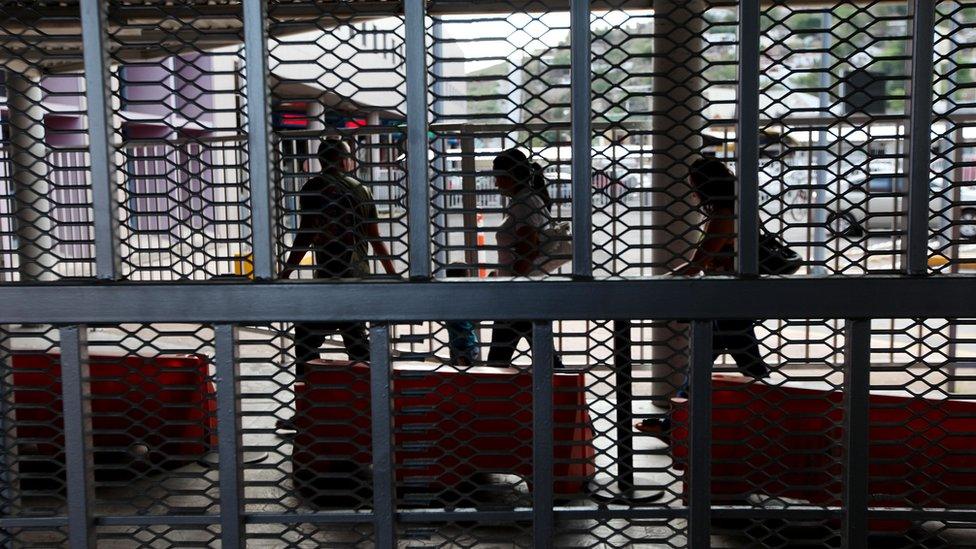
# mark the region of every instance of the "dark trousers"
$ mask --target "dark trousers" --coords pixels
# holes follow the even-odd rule
[[[769,375],[769,367],[764,361],[760,352],[758,339],[755,333],[755,322],[750,320],[715,320],[713,324],[713,362],[720,356],[727,353],[731,356],[740,372],[746,376],[756,379],[763,379]],[[689,376],[686,375],[681,386],[675,395],[684,398],[688,398]]]
[[[369,362],[370,354],[368,338],[365,323],[295,323],[296,370],[296,376],[300,382],[304,377],[308,361],[319,359],[320,349],[327,335],[338,332],[341,336],[350,360],[358,362]]]
[[[733,358],[740,372],[747,376],[757,379],[763,379],[769,375],[769,367],[764,361],[760,352],[758,338],[755,333],[755,322],[751,320],[715,320],[713,324],[713,362],[720,356],[727,353]],[[685,375],[683,384],[678,390],[676,396],[684,398],[689,397],[689,375]],[[669,415],[660,420],[663,432],[669,432],[671,428],[671,419]],[[645,418],[644,422],[650,421]]]
[[[532,341],[532,321],[495,321],[492,330],[490,346],[487,359],[488,365],[510,365],[514,354],[521,339],[526,339],[531,349]],[[563,366],[558,356],[553,352],[553,368],[559,368]]]
[[[723,354],[727,353],[732,357],[741,373],[747,376],[759,379],[767,377],[769,373],[769,368],[765,363],[760,352],[758,339],[755,333],[755,322],[751,320],[715,320],[713,324],[713,361]]]

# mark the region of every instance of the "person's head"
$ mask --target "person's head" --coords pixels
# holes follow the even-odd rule
[[[464,264],[460,263],[451,263],[446,267],[445,273],[447,278],[467,278],[470,274],[470,270],[468,266]]]
[[[355,167],[350,147],[345,141],[335,138],[328,138],[321,141],[317,154],[324,172],[337,173],[351,173]]]
[[[696,160],[689,169],[689,184],[696,195],[703,209],[709,211],[719,208],[734,208],[736,189],[736,177],[724,163],[716,158],[707,157]]]
[[[537,163],[531,161],[523,152],[516,148],[512,148],[503,151],[494,158],[493,165],[496,186],[503,195],[513,196],[526,191],[538,193],[549,208],[551,200],[546,187],[546,182],[542,167]]]

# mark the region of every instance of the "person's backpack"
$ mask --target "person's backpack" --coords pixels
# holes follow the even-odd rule
[[[349,245],[352,245],[366,238],[364,226],[367,221],[362,214],[362,204],[351,183],[336,176],[324,176],[319,204],[325,227],[326,238]]]
[[[802,263],[801,257],[784,241],[779,236],[760,228],[758,257],[760,274],[775,275],[787,275],[795,273],[800,267]]]
[[[572,260],[573,252],[572,237],[570,233],[571,225],[567,222],[562,222],[549,225],[540,236],[540,244],[539,257],[537,261],[537,269],[545,273],[553,273],[562,265]]]

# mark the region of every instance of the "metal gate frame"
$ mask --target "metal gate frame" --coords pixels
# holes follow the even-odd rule
[[[30,284],[0,287],[0,323],[47,323],[61,326],[68,507],[66,518],[0,518],[0,528],[67,525],[71,547],[94,547],[95,525],[220,524],[223,547],[244,547],[244,524],[373,522],[377,547],[395,546],[396,523],[492,517],[496,520],[532,520],[536,547],[550,546],[556,518],[688,518],[690,547],[708,547],[711,517],[842,518],[844,547],[864,547],[869,517],[976,521],[976,511],[868,510],[867,454],[870,318],[971,316],[976,309],[976,279],[928,276],[926,267],[935,0],[915,2],[910,121],[908,239],[904,276],[844,278],[758,279],[758,235],[759,36],[760,0],[740,1],[740,69],[737,141],[739,182],[738,279],[592,281],[589,157],[590,95],[588,38],[590,1],[571,0],[573,180],[573,278],[540,282],[432,282],[426,124],[425,7],[423,0],[405,0],[409,171],[409,281],[308,284],[275,282],[270,188],[272,177],[267,79],[266,6],[262,0],[243,0],[248,79],[247,88],[255,282],[138,284],[119,281],[118,232],[112,183],[111,104],[106,91],[105,1],[81,0],[93,188],[97,283]],[[488,513],[470,512],[397,511],[394,495],[389,323],[433,319],[526,319],[534,321],[533,392],[534,428],[533,507]],[[579,510],[554,510],[552,488],[552,321],[563,319],[691,319],[692,445],[689,507]],[[776,510],[710,508],[710,428],[711,318],[846,318],[844,494],[842,507]],[[284,319],[299,321],[371,320],[374,501],[372,513],[246,514],[242,504],[240,401],[235,338],[236,324]],[[89,427],[86,423],[86,324],[130,322],[207,322],[215,325],[219,431],[220,515],[93,517]]]

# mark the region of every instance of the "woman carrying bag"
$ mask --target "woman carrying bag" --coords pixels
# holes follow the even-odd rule
[[[542,167],[537,163],[531,162],[522,151],[512,148],[502,152],[492,160],[496,186],[500,193],[508,199],[503,221],[496,231],[496,240],[498,252],[498,276],[528,276],[553,270],[568,260],[565,251],[567,247],[568,235],[562,226],[554,226],[549,209],[552,204]],[[509,366],[520,339],[525,338],[531,346],[532,321],[495,321],[487,360],[490,365]],[[554,354],[554,366],[561,367],[559,359]]]
[[[690,169],[688,182],[703,214],[703,234],[690,261],[676,270],[676,274],[684,276],[709,275],[735,275],[736,239],[735,212],[736,178],[724,163],[714,158],[703,158],[694,162]],[[725,352],[731,355],[741,373],[754,379],[764,379],[769,375],[770,369],[763,359],[755,329],[755,321],[747,319],[729,319],[713,321],[713,360]],[[770,267],[761,265],[762,274],[790,274],[800,264],[785,256],[792,253],[785,244],[779,249],[773,250],[769,242],[762,242],[760,253],[761,264],[772,265],[775,258],[784,262],[794,261],[787,266],[777,263],[776,272],[770,272]],[[666,417],[645,419],[635,426],[638,431],[668,440],[671,427],[670,420]],[[678,396],[687,397],[687,380],[678,391]],[[767,233],[763,238],[770,239]]]

